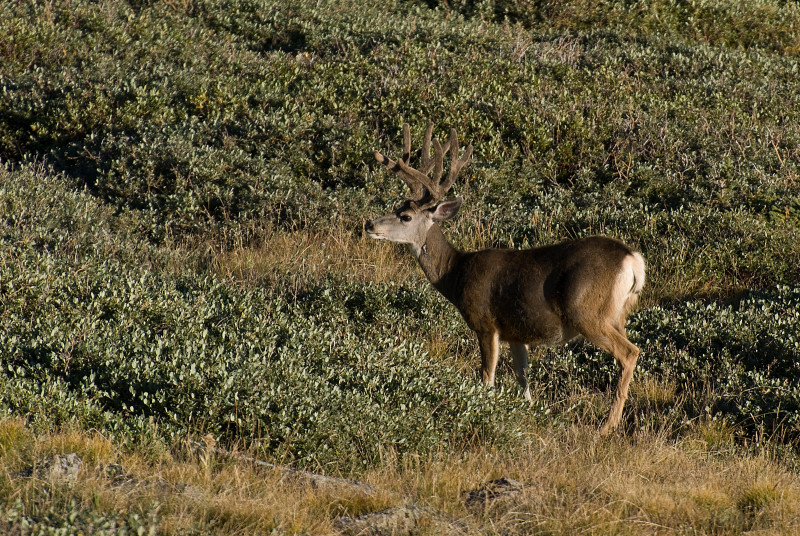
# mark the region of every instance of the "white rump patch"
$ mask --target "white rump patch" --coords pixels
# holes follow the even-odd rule
[[[637,251],[630,255],[626,256],[622,262],[621,269],[617,276],[612,297],[612,311],[616,312],[615,316],[621,314],[626,314],[634,306],[643,287],[645,282],[645,263],[643,257]]]

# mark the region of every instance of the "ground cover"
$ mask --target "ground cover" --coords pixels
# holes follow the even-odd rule
[[[163,3],[5,3],[0,11],[0,236],[0,408],[3,412],[2,503],[10,531],[46,533],[57,528],[243,532],[330,532],[334,518],[414,501],[468,520],[484,532],[785,532],[797,524],[800,278],[799,81],[800,13],[794,5],[773,2],[529,3],[380,2],[367,7],[341,2],[280,3],[248,1]],[[461,248],[531,246],[597,233],[615,236],[641,250],[649,263],[648,287],[629,325],[630,339],[643,350],[620,435],[602,443],[590,433],[603,419],[616,370],[610,357],[584,344],[542,351],[532,369],[534,405],[523,403],[507,364],[494,391],[478,386],[476,343],[456,312],[431,289],[402,248],[367,241],[360,230],[364,220],[387,210],[404,195],[404,186],[371,161],[375,148],[394,155],[402,122],[409,122],[418,140],[429,117],[443,133],[452,125],[476,150],[456,189],[466,206],[445,231]],[[260,459],[372,482],[382,490],[376,498],[338,497],[299,486],[279,488],[289,501],[264,510],[276,496],[257,482],[270,477],[232,462],[205,463],[184,445],[205,438]],[[503,475],[536,487],[508,510],[466,511],[461,493]],[[79,452],[88,468],[75,485],[63,486],[19,475],[44,457],[65,449]],[[162,479],[171,485],[120,491],[104,471],[118,462],[141,481]],[[188,483],[204,492],[188,499],[177,486]]]

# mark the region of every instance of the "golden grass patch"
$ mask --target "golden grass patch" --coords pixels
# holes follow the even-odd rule
[[[356,516],[404,504],[416,504],[431,508],[478,533],[495,534],[671,534],[692,527],[697,534],[739,534],[750,530],[765,534],[792,534],[800,522],[800,482],[796,474],[771,457],[736,447],[723,451],[707,449],[708,423],[689,423],[682,439],[644,429],[628,435],[599,438],[593,425],[531,427],[526,444],[510,450],[474,447],[460,452],[439,451],[425,456],[398,453],[386,446],[379,463],[351,476],[374,486],[375,493],[315,487],[240,456],[223,456],[178,444],[155,455],[153,449],[118,445],[96,433],[67,430],[39,436],[32,434],[21,420],[0,419],[0,443],[3,447],[0,472],[6,475],[2,488],[6,497],[15,497],[46,511],[71,507],[105,516],[135,516],[150,520],[166,535],[208,530],[218,534],[246,534],[276,530],[285,533],[333,533],[337,516]],[[23,449],[36,459],[74,451],[85,460],[79,478],[68,486],[58,486],[33,478],[18,478],[19,460],[30,458]],[[504,500],[476,509],[465,506],[466,494],[502,477],[523,483],[523,489]],[[107,468],[111,463],[120,465],[124,474],[111,476]],[[215,444],[210,437],[205,447]]]
[[[401,246],[383,243],[336,229],[325,231],[303,230],[292,232],[270,229],[263,231],[263,236],[256,244],[213,253],[211,264],[212,270],[223,276],[235,278],[244,281],[260,281],[272,279],[278,274],[300,274],[304,280],[312,279],[323,280],[330,275],[347,276],[351,281],[370,282],[383,282],[394,281],[402,283],[409,278],[416,266],[411,257],[406,255]]]

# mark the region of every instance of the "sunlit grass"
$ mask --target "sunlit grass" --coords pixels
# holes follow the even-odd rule
[[[5,474],[3,510],[31,515],[45,510],[68,526],[72,509],[87,510],[99,518],[129,519],[135,514],[160,532],[168,534],[212,530],[217,534],[241,534],[279,530],[286,533],[330,533],[337,516],[355,516],[398,505],[413,503],[429,506],[481,533],[536,533],[572,534],[581,531],[604,534],[662,534],[690,526],[700,533],[735,534],[757,529],[766,534],[790,534],[800,519],[800,481],[765,452],[720,452],[696,448],[705,433],[690,426],[679,441],[652,431],[635,432],[632,437],[599,438],[592,427],[573,425],[561,429],[549,427],[530,429],[527,445],[507,451],[477,448],[459,453],[440,452],[421,457],[399,456],[387,449],[381,462],[354,476],[371,485],[377,491],[368,494],[346,489],[318,489],[247,461],[247,457],[227,457],[179,447],[154,459],[151,452],[124,448],[77,431],[58,432],[6,447],[6,455],[0,458],[0,473]],[[12,459],[41,460],[53,453],[76,452],[84,462],[76,483],[53,487],[34,478],[17,476],[21,466]],[[525,487],[514,496],[477,510],[464,507],[465,494],[501,477],[520,481]],[[112,463],[122,466],[125,475],[112,477],[105,468]],[[18,429],[20,421],[0,421],[1,430]],[[15,497],[24,497],[29,507],[15,505]]]
[[[356,283],[394,281],[403,285],[416,271],[415,262],[404,249],[385,242],[381,243],[363,236],[355,236],[344,229],[330,229],[326,231],[303,230],[294,232],[272,229],[263,233],[257,244],[222,250],[214,254],[209,264],[212,271],[222,276],[246,282],[265,283],[285,279],[287,274],[297,274],[299,280],[324,282],[328,276],[346,277]]]

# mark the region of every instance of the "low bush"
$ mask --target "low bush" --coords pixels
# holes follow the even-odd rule
[[[410,122],[417,141],[428,117],[475,146],[474,159],[454,193],[467,197],[465,210],[446,232],[462,247],[532,246],[590,234],[612,234],[644,252],[650,269],[642,311],[630,319],[631,337],[644,351],[638,377],[676,389],[667,422],[717,416],[745,439],[772,437],[787,445],[797,441],[797,289],[800,284],[800,227],[798,10],[781,2],[611,2],[595,6],[581,0],[551,3],[382,1],[359,7],[346,2],[240,0],[152,3],[114,0],[104,3],[5,2],[0,9],[0,268],[0,407],[46,429],[74,421],[129,441],[141,436],[171,442],[188,434],[205,433],[259,447],[272,457],[347,469],[377,460],[383,447],[403,453],[453,449],[475,442],[510,445],[538,422],[578,418],[562,399],[607,389],[616,370],[612,358],[585,346],[547,350],[533,375],[543,399],[524,407],[507,373],[493,392],[476,386],[472,337],[455,312],[418,277],[396,284],[340,272],[286,274],[268,266],[270,285],[219,276],[213,269],[216,253],[271,247],[261,241],[272,232],[357,236],[365,218],[385,210],[404,196],[404,185],[373,165],[373,149],[397,154],[402,122]],[[629,427],[647,417],[633,411]]]

